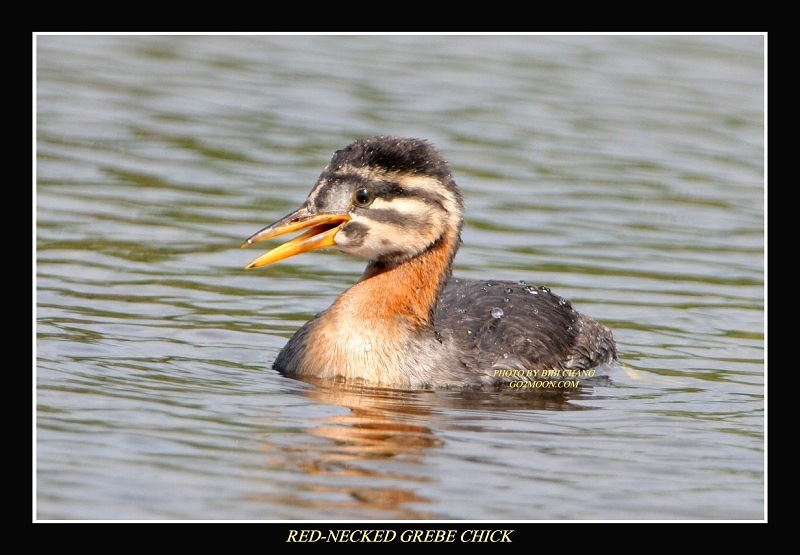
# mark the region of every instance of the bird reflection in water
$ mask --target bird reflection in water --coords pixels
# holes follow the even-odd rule
[[[425,497],[426,483],[437,480],[438,467],[429,472],[427,467],[445,444],[432,430],[448,429],[478,433],[491,433],[490,429],[474,422],[476,411],[548,410],[561,411],[588,410],[592,408],[575,401],[595,399],[593,387],[587,386],[568,391],[526,392],[505,390],[483,391],[394,390],[331,383],[327,380],[303,380],[312,384],[301,394],[320,404],[344,408],[343,412],[318,418],[300,435],[279,434],[281,445],[272,442],[266,447],[271,454],[267,462],[273,469],[303,474],[292,484],[291,493],[280,494],[281,504],[311,508],[345,519],[429,519],[438,517],[424,508],[433,501]],[[302,444],[286,444],[287,440],[302,439]]]

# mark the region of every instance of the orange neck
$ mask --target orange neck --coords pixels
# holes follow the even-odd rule
[[[419,256],[399,264],[393,265],[372,261],[367,266],[359,282],[342,296],[358,303],[364,303],[359,311],[364,317],[377,319],[385,325],[389,322],[417,329],[432,325],[434,312],[439,295],[450,276],[457,239],[443,237],[439,242]]]
[[[458,234],[442,239],[423,254],[397,265],[388,265],[376,262],[369,263],[359,282],[339,296],[331,307],[309,323],[306,338],[300,340],[298,352],[290,351],[285,366],[287,373],[322,378],[342,377],[349,380],[361,379],[371,383],[417,386],[426,383],[423,369],[409,363],[409,348],[417,342],[420,332],[433,329],[433,317],[439,296],[450,274],[451,266],[458,242]],[[432,332],[429,341],[435,341]]]

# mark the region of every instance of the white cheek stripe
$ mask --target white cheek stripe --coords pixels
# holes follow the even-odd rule
[[[392,210],[396,211],[401,218],[407,214],[411,216],[425,215],[431,212],[434,208],[424,201],[411,198],[395,198],[391,200],[387,200],[380,198],[376,198],[373,202],[370,208]]]
[[[431,193],[435,193],[447,213],[447,219],[454,228],[461,216],[462,209],[457,197],[454,192],[447,188],[435,178],[429,177],[419,177],[403,175],[396,175],[395,180],[405,188],[413,195],[416,189],[420,191],[420,196],[430,195]]]

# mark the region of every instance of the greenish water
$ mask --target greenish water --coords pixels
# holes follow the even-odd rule
[[[371,520],[756,520],[765,519],[764,36],[80,36],[36,36],[36,284],[34,520]],[[516,396],[505,393],[358,391],[285,379],[270,364],[292,332],[359,277],[364,263],[336,253],[314,252],[259,271],[242,270],[262,249],[239,250],[240,241],[301,203],[332,152],[359,137],[376,134],[427,137],[445,153],[465,197],[467,221],[454,275],[467,279],[508,279],[548,286],[614,330],[623,366],[612,370],[609,382],[561,396]]]

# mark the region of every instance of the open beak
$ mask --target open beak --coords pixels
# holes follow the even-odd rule
[[[251,269],[271,264],[298,254],[335,245],[334,237],[344,224],[351,220],[348,214],[311,214],[303,207],[250,236],[240,247],[246,248],[255,243],[296,231],[305,230],[301,235],[279,246],[251,262],[245,269]]]

